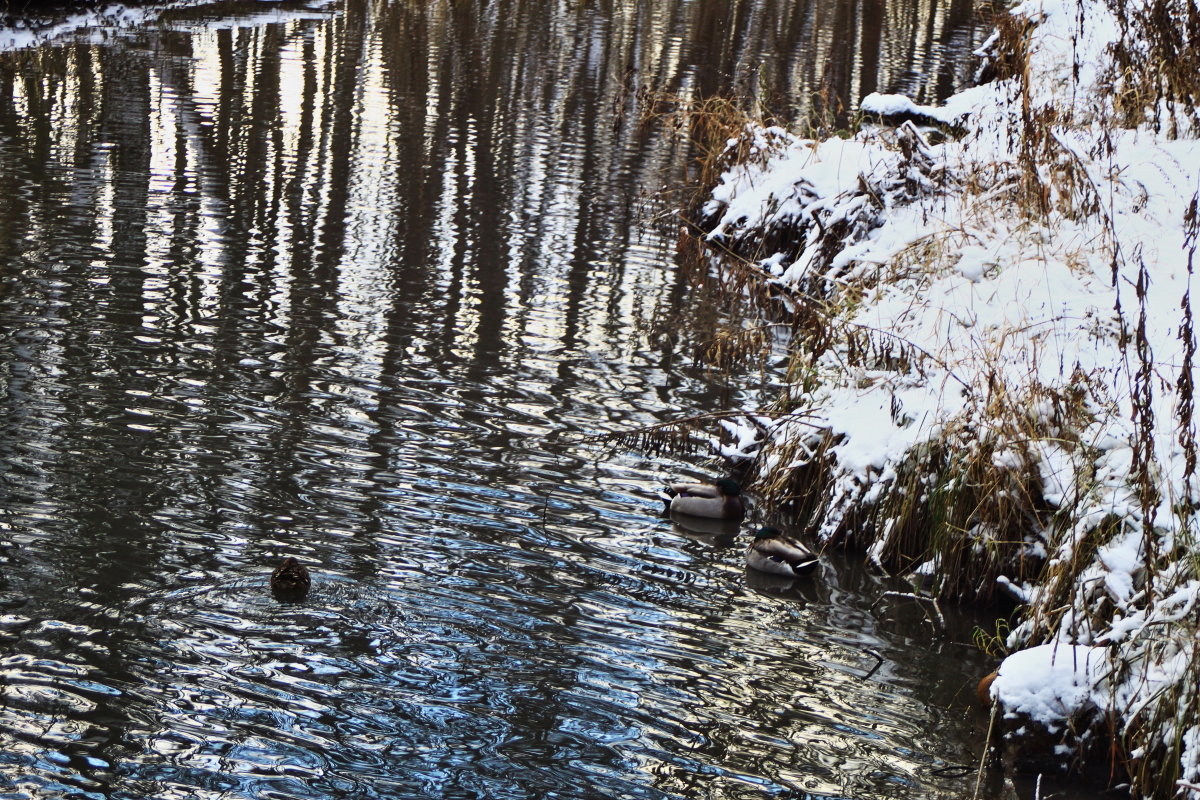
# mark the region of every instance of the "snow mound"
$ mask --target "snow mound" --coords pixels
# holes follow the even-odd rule
[[[1064,723],[1089,708],[1107,706],[1108,696],[1104,688],[1109,670],[1107,648],[1052,643],[1013,653],[1004,660],[991,687],[992,697],[998,700],[1007,714],[1024,716],[1040,723],[1053,733]]]

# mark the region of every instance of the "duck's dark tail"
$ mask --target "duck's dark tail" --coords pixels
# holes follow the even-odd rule
[[[663,486],[658,493],[658,497],[663,501],[664,505],[663,514],[669,514],[671,502],[679,493],[669,486]]]

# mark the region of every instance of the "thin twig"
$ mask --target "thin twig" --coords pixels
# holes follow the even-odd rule
[[[946,621],[937,598],[932,596],[931,595],[930,600],[941,624],[944,631],[948,628]]]
[[[932,605],[943,630],[947,628],[945,618],[935,597],[916,594],[908,592],[887,591],[881,596],[916,600],[926,602]]]
[[[886,660],[882,655],[875,650],[868,648],[864,651],[877,659],[877,662],[865,676],[863,676],[862,680],[869,680],[880,668],[884,664]]]
[[[972,387],[967,381],[957,375],[945,361],[909,339],[890,331],[866,324],[846,320],[843,324],[847,326],[894,339],[912,348],[928,358],[935,364],[945,370],[947,375],[960,383],[968,392],[972,392]]]
[[[982,752],[978,769],[976,782],[973,795],[973,800],[978,800],[979,794],[987,759],[991,746],[992,738],[998,713],[998,703],[993,703],[989,720],[989,725],[985,741],[985,745]]]
[[[691,427],[700,428],[699,423],[747,417],[757,412],[743,410],[728,410],[730,411],[708,412],[645,426],[630,430],[584,435],[582,442],[601,442],[649,433],[660,430],[682,427]],[[774,418],[775,423],[786,420],[802,422],[815,429],[821,429],[825,427],[815,422],[803,422],[814,415],[812,411],[807,411],[784,414]],[[757,416],[766,416],[761,413]]]

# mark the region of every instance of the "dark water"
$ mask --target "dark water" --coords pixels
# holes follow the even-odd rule
[[[702,455],[657,458],[588,437],[771,397],[772,371],[719,382],[692,362],[712,316],[674,267],[671,226],[652,225],[650,196],[689,156],[672,131],[638,121],[637,89],[694,95],[738,88],[797,110],[822,83],[849,99],[873,88],[942,92],[967,68],[963,52],[986,31],[971,24],[969,4],[733,2],[345,2],[325,7],[248,3],[123,16],[0,53],[0,791],[2,798],[689,798],[970,796],[983,725],[968,701],[989,660],[964,643],[973,619],[955,619],[951,635],[933,637],[919,607],[877,600],[892,584],[832,555],[816,580],[784,586],[742,568],[743,531],[690,531],[659,518],[653,488],[663,478],[713,475],[719,465]],[[314,590],[300,602],[277,601],[266,589],[271,566],[291,553],[313,570]]]

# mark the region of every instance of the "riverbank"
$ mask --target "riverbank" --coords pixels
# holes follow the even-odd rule
[[[183,3],[164,3],[157,0],[127,0],[118,4],[107,0],[44,0],[40,2],[8,3],[0,4],[0,49],[11,49],[30,46],[66,33],[79,31],[89,27],[109,27],[135,24],[147,18],[156,9],[196,6],[199,2]]]
[[[329,5],[323,0],[281,0],[264,3],[248,0],[125,0],[118,2],[107,0],[45,0],[38,2],[0,4],[0,52],[30,48],[54,41],[66,41],[73,37],[91,39],[112,31],[133,29],[140,25],[163,24],[215,13],[229,16],[270,15],[301,10],[316,11]]]
[[[1118,772],[1127,772],[1136,796],[1200,796],[1200,564],[1196,428],[1194,404],[1196,336],[1190,292],[1199,225],[1197,4],[1180,0],[1114,5],[1076,0],[1045,0],[1015,7],[982,51],[980,83],[937,107],[921,107],[900,96],[869,95],[860,108],[877,122],[846,138],[804,139],[778,127],[751,126],[729,146],[724,171],[696,218],[706,256],[716,256],[736,285],[770,300],[791,353],[791,383],[775,408],[757,410],[733,431],[725,455],[747,463],[761,497],[795,512],[824,543],[859,545],[881,569],[909,576],[933,596],[987,600],[1002,593],[1019,603],[1019,616],[1001,643],[1010,654],[991,690],[1010,718],[1039,725],[1052,735],[1077,727],[1055,758],[1065,766],[1099,738]]]

